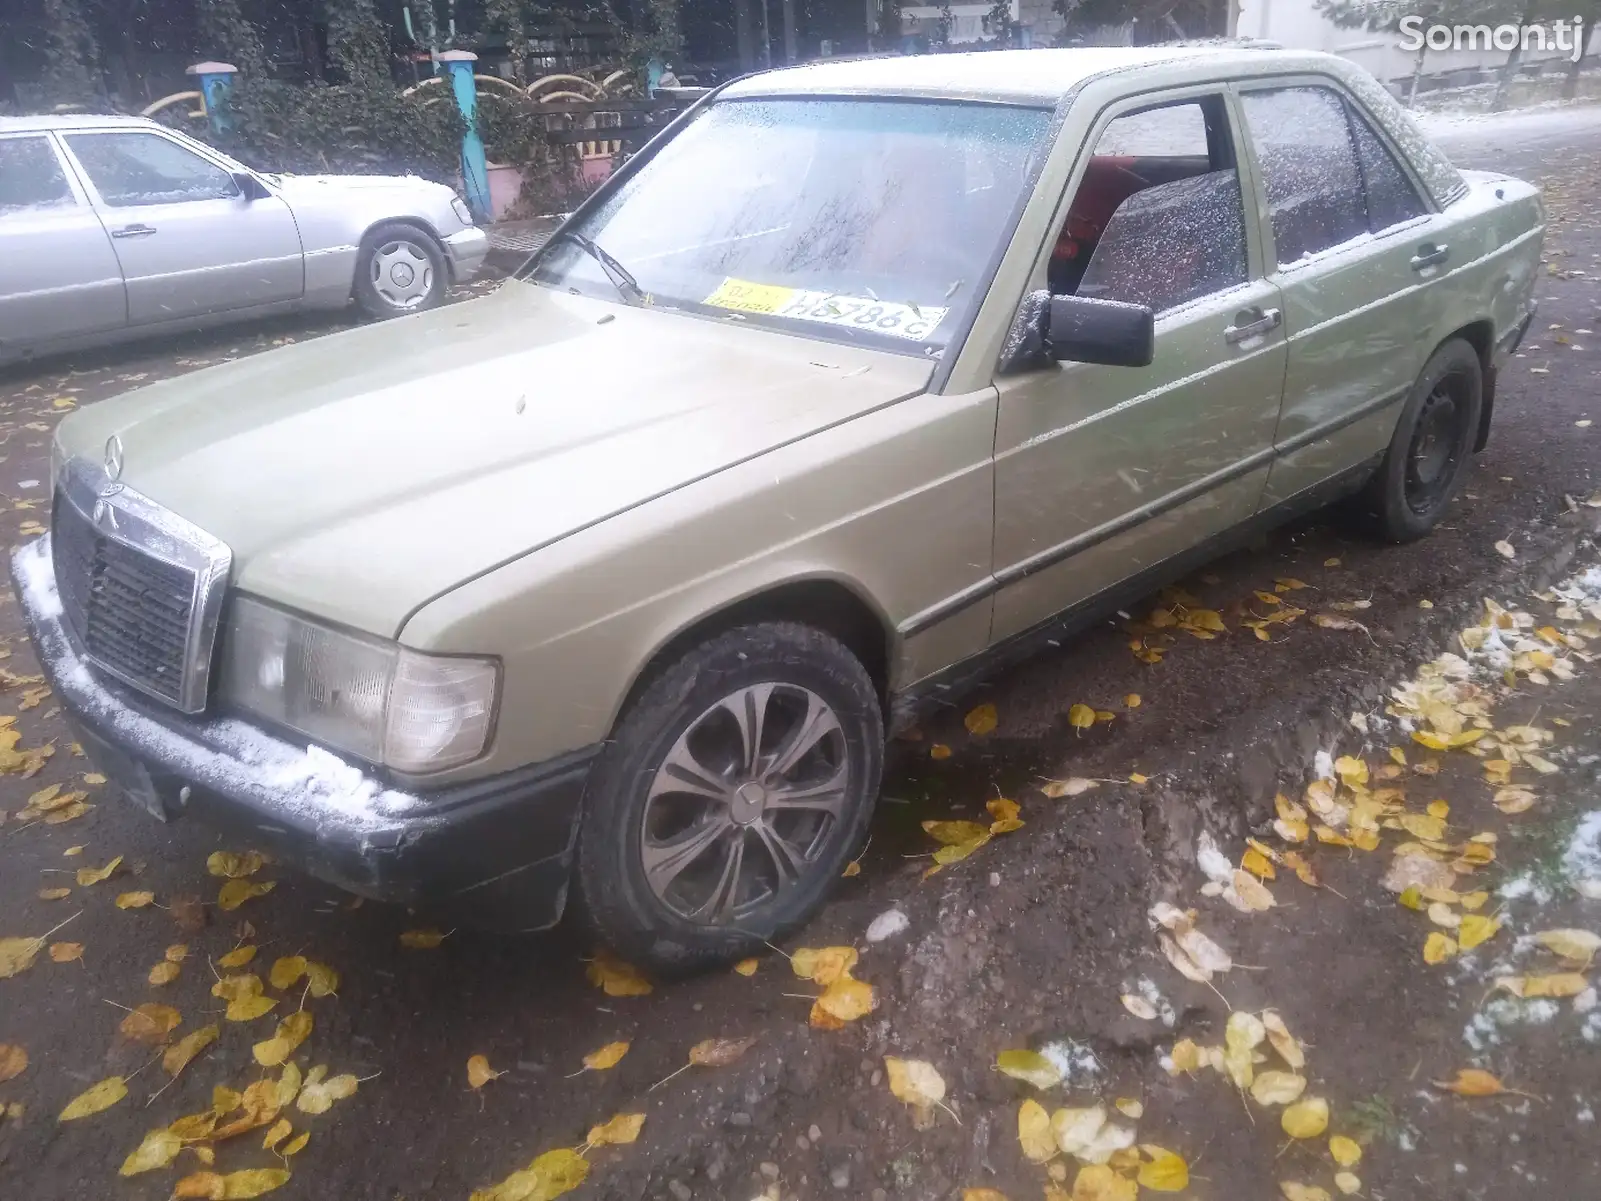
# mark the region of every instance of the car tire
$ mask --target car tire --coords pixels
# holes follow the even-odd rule
[[[1477,437],[1484,391],[1483,366],[1477,351],[1465,341],[1453,338],[1440,346],[1431,357],[1407,397],[1384,460],[1359,497],[1359,509],[1376,536],[1401,544],[1424,537],[1439,523],[1460,485]]]
[[[449,282],[448,266],[443,253],[435,239],[417,226],[403,223],[389,223],[375,228],[364,237],[358,255],[352,293],[363,312],[375,319],[384,319],[432,309],[442,302]]]
[[[884,746],[883,716],[877,691],[857,657],[831,636],[801,624],[777,622],[733,628],[688,651],[650,681],[622,714],[589,782],[578,842],[575,884],[577,913],[595,936],[632,962],[670,973],[691,971],[749,954],[802,924],[813,914],[865,836],[880,783]],[[697,773],[708,787],[679,787]]]

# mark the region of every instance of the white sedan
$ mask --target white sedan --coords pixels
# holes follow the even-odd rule
[[[0,117],[0,363],[90,345],[303,309],[339,309],[353,300],[373,318],[394,316],[436,306],[452,281],[464,281],[477,270],[488,248],[487,236],[451,188],[419,178],[353,175],[298,176],[257,173],[201,143],[147,119],[128,116]]]

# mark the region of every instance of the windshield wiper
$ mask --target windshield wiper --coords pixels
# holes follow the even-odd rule
[[[635,277],[617,260],[587,236],[571,231],[562,231],[555,239],[570,241],[597,261],[608,279],[625,299],[631,303],[646,304],[646,295]]]

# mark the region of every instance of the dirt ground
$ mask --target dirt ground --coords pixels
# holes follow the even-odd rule
[[[1601,127],[1567,124],[1550,140],[1480,141],[1452,152],[1466,166],[1498,166],[1545,181],[1554,214],[1538,329],[1502,380],[1495,433],[1446,527],[1409,549],[1374,546],[1330,514],[1284,531],[1186,581],[1182,606],[1218,611],[1228,632],[1205,642],[1181,633],[1160,664],[1137,662],[1118,621],[1012,671],[893,748],[871,847],[803,938],[760,959],[752,976],[722,973],[611,998],[585,980],[590,949],[562,933],[516,941],[456,931],[428,950],[400,945],[428,917],[365,903],[269,864],[274,890],[225,913],[206,856],[232,847],[194,823],[156,824],[98,785],[51,704],[26,678],[35,671],[10,598],[0,605],[0,713],[15,713],[19,751],[54,746],[36,775],[0,774],[0,934],[82,944],[82,958],[38,961],[0,984],[0,1043],[25,1049],[27,1069],[1,1082],[0,1195],[50,1201],[102,1196],[157,1201],[201,1162],[189,1149],[168,1169],[114,1178],[143,1136],[265,1076],[251,1048],[301,1006],[315,1025],[292,1061],[358,1079],[355,1093],[318,1115],[284,1111],[310,1144],[287,1161],[262,1147],[263,1128],[216,1145],[216,1170],[289,1167],[277,1198],[463,1199],[620,1112],[646,1115],[638,1141],[589,1150],[589,1179],[570,1195],[595,1201],[847,1197],[940,1201],[986,1187],[1016,1201],[1045,1196],[1050,1175],[1019,1146],[1019,1107],[1032,1098],[1050,1111],[1124,1102],[1109,1120],[1186,1159],[1193,1201],[1281,1197],[1281,1180],[1337,1193],[1328,1134],[1354,1139],[1359,1194],[1382,1201],[1593,1195],[1601,1024],[1585,995],[1519,1000],[1495,980],[1565,970],[1531,935],[1560,927],[1601,931],[1601,901],[1579,891],[1601,868],[1601,672],[1596,615],[1547,591],[1595,565],[1601,482],[1597,237],[1593,208]],[[318,330],[289,324],[123,350],[0,381],[0,528],[16,543],[47,521],[45,438],[60,413],[155,378]],[[1387,712],[1392,692],[1481,622],[1486,597],[1532,616],[1508,641],[1554,626],[1553,667],[1472,662],[1493,737],[1529,725],[1552,741],[1508,771],[1535,799],[1513,815],[1495,807],[1488,746],[1431,753]],[[1175,1048],[1222,1046],[1230,1013],[1276,1012],[1304,1050],[1304,1096],[1326,1098],[1331,1116],[1321,1137],[1287,1138],[1280,1117],[1212,1068],[1175,1072]],[[1373,851],[1275,834],[1275,794],[1305,800],[1344,806],[1399,787],[1411,829],[1380,828]],[[303,955],[340,973],[334,996],[273,988],[270,1015],[232,1023],[212,991],[220,957],[249,944],[262,980],[278,957]],[[877,1008],[836,1031],[808,1026],[814,983],[796,977],[785,955],[801,944],[854,946]],[[1204,833],[1233,868],[1254,835],[1276,854],[1299,847],[1319,887],[1278,865],[1270,910],[1245,913],[1205,891]],[[182,1015],[171,1040],[216,1021],[222,1036],[174,1079],[151,1046],[118,1033],[129,1008],[155,1001]],[[1207,984],[1186,980],[1162,953],[1149,913],[1158,901],[1177,905],[1233,962]],[[994,797],[1017,800],[1024,824],[929,878],[928,819],[986,820]],[[1448,901],[1398,895],[1382,883],[1408,841],[1459,865]],[[889,1091],[884,1056],[928,1061],[945,1082],[944,1104],[926,1123]],[[48,785],[87,792],[94,809],[59,825],[16,816]],[[1066,1078],[1043,1090],[995,1070],[999,1053],[1042,1050]],[[128,1077],[128,1097],[90,1118],[56,1121],[71,1099],[112,1075]],[[713,1037],[757,1040],[735,1063],[678,1070],[695,1043]],[[1468,1099],[1436,1086],[1470,1067],[1520,1091]],[[1241,620],[1288,603],[1307,611],[1260,643]],[[1344,755],[1367,765],[1366,793],[1317,784]],[[1431,931],[1466,942],[1499,921],[1485,941],[1435,965],[1423,959]],[[581,1072],[582,1056],[619,1039],[631,1047],[614,1068]],[[189,947],[171,984],[146,982],[168,945]],[[970,735],[963,715],[987,701],[999,716],[993,733]],[[1078,795],[1050,800],[1040,785],[1068,777],[1099,781]],[[480,1053],[502,1075],[473,1091],[466,1062]],[[116,876],[80,886],[74,873],[122,856]],[[1081,731],[1070,722],[1076,703],[1116,715]],[[905,928],[869,943],[867,928],[895,909]],[[1362,630],[1314,627],[1317,612],[1357,620]],[[1255,1072],[1292,1068],[1264,1043]],[[115,897],[147,889],[154,904],[119,910]],[[1122,995],[1144,997],[1159,1016],[1136,1017]],[[1447,803],[1441,829],[1424,822],[1430,801]],[[1066,1198],[1079,1165],[1064,1161]]]

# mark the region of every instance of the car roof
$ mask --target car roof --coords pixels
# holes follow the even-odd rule
[[[720,92],[722,98],[802,95],[865,95],[989,101],[1052,107],[1090,77],[1125,71],[1158,72],[1163,66],[1183,63],[1193,68],[1206,58],[1210,67],[1236,74],[1324,67],[1332,56],[1251,45],[1235,41],[1140,47],[1048,48],[827,60],[758,73],[731,83]]]
[[[150,127],[156,123],[147,118],[115,114],[46,114],[27,116],[0,116],[0,134],[24,132],[39,132],[49,130],[67,130],[84,128],[129,127]]]

